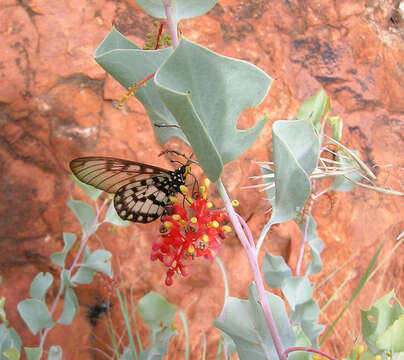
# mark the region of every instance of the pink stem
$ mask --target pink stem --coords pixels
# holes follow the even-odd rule
[[[305,245],[307,241],[308,224],[309,224],[310,217],[309,215],[305,215],[306,218],[304,235],[302,241],[301,245],[298,259],[296,267],[296,276],[299,276],[300,274],[303,257],[305,248]]]
[[[178,45],[178,41],[177,26],[172,10],[171,5],[171,0],[163,0],[163,5],[165,10],[167,21],[167,26],[172,38],[173,49],[174,47],[175,49]]]
[[[236,212],[237,217],[241,224],[246,234],[249,241],[251,247],[254,248],[255,246],[255,245],[251,231],[248,225],[244,219],[238,214]]]
[[[297,351],[305,351],[309,352],[316,353],[325,357],[331,360],[337,360],[336,358],[320,350],[312,348],[304,347],[292,347],[285,350],[284,353],[285,356],[292,352]]]
[[[274,321],[272,315],[267,299],[263,282],[262,277],[260,273],[255,246],[252,247],[243,230],[237,214],[235,212],[225,188],[220,179],[217,182],[219,192],[221,196],[229,216],[229,218],[243,246],[249,261],[255,283],[256,284],[259,298],[261,304],[268,328],[280,360],[286,360],[286,357],[283,352],[283,348],[279,334]],[[247,228],[248,228],[247,224],[244,222]]]

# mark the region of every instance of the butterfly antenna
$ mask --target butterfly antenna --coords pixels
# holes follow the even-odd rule
[[[157,156],[161,156],[167,154],[172,153],[178,156],[182,157],[187,160],[186,165],[188,165],[192,163],[199,165],[199,163],[195,160],[192,159],[192,157],[194,154],[193,152],[190,157],[187,157],[186,155],[175,150],[170,150],[168,149],[163,151]]]
[[[186,165],[191,165],[189,164],[193,163],[200,165],[199,164],[197,161],[193,160],[192,159],[192,158],[194,155],[193,151],[188,159],[187,157],[187,161]]]

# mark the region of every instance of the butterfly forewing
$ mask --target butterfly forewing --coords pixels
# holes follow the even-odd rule
[[[118,214],[122,219],[137,222],[147,223],[155,220],[161,216],[165,211],[169,203],[169,196],[176,196],[179,190],[180,185],[184,185],[185,173],[185,166],[173,171],[144,164],[120,159],[105,157],[87,157],[75,159],[70,163],[71,170],[80,181],[110,193],[115,193],[114,202],[114,206]]]
[[[70,163],[70,167],[75,176],[81,181],[92,186],[110,193],[114,193],[123,186],[141,179],[156,175],[168,176],[170,172],[169,170],[131,161],[114,158],[104,157],[85,157],[75,159]]]

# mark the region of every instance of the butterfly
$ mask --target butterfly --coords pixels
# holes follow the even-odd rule
[[[167,212],[167,208],[170,202],[170,196],[175,197],[180,190],[180,186],[185,184],[185,179],[190,170],[189,164],[183,165],[173,171],[145,164],[132,161],[109,157],[92,156],[77,158],[70,162],[70,168],[75,176],[81,181],[106,192],[114,194],[114,206],[117,213],[123,220],[128,220],[141,223],[148,223],[154,221]]]

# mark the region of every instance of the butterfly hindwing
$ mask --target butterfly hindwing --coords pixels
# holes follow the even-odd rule
[[[87,157],[75,159],[70,163],[70,168],[78,179],[83,182],[110,193],[115,193],[114,200],[114,206],[118,214],[122,219],[137,222],[146,223],[154,221],[164,214],[169,203],[169,196],[176,196],[179,191],[180,186],[183,185],[186,175],[186,166],[183,166],[174,171],[172,171],[140,163],[108,157]]]
[[[137,222],[147,223],[155,220],[163,214],[169,202],[169,195],[176,195],[178,190],[173,189],[169,186],[165,188],[170,182],[170,178],[166,178],[159,176],[128,184],[120,188],[117,192],[114,198],[114,205],[117,212],[120,217],[125,220],[129,220]]]

